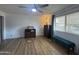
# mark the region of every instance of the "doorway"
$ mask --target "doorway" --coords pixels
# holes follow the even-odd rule
[[[3,29],[4,17],[2,16],[0,16],[0,45],[3,41]]]

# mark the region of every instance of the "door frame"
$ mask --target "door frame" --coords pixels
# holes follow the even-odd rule
[[[3,38],[4,28],[4,16],[0,16],[1,18],[1,44],[3,42]]]

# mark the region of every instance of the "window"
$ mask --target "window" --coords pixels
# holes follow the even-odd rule
[[[67,16],[67,20],[66,29],[67,27],[66,31],[70,33],[77,34],[79,35],[79,12],[75,13],[72,14],[68,15]]]
[[[60,16],[62,17],[56,17],[54,23],[54,30],[57,31],[65,31],[65,16]]]
[[[57,17],[55,18],[54,25],[54,31],[60,31],[64,32],[71,33],[79,35],[79,12],[75,13],[63,16]]]

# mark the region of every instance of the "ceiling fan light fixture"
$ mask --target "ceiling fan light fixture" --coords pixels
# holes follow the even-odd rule
[[[36,12],[37,11],[34,7],[34,9],[32,9],[32,12]]]

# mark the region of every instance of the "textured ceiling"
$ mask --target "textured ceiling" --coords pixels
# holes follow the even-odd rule
[[[31,12],[32,8],[34,8],[34,5],[32,4],[6,4],[8,5],[4,4],[0,4],[0,10],[1,10],[7,13],[18,14],[33,14],[32,10]],[[53,13],[66,7],[70,5],[68,4],[49,4],[49,6],[42,8],[40,8],[37,6],[39,10],[43,11],[43,13]],[[40,12],[35,12],[38,13]]]

